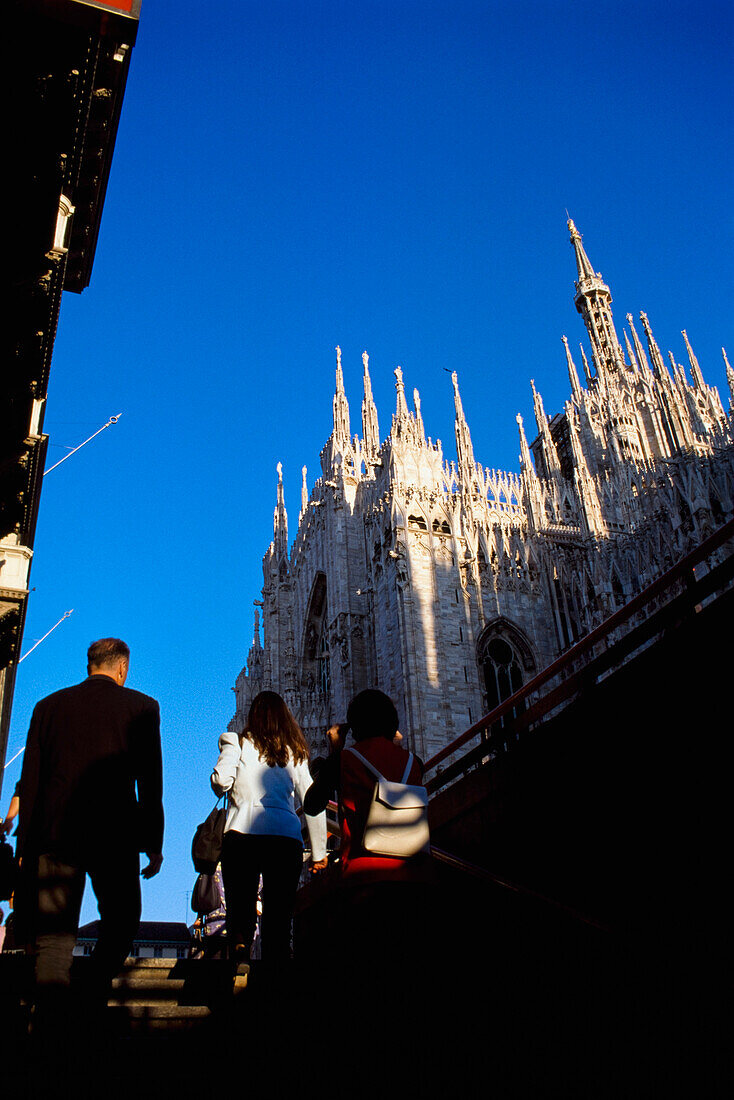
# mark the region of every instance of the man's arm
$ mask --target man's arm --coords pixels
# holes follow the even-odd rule
[[[160,714],[158,704],[154,703],[140,716],[137,725],[137,786],[140,822],[140,847],[148,858],[148,864],[141,871],[143,878],[150,878],[159,872],[163,860],[162,849],[164,826],[164,814],[162,796],[162,757],[160,737]]]
[[[0,821],[0,836],[9,833],[13,827],[19,811],[19,782],[16,786],[7,811],[5,818]]]
[[[40,703],[34,709],[27,738],[20,779],[17,790],[19,802],[19,822],[16,834],[16,856],[21,855],[31,834],[31,821],[37,800],[40,778],[40,730],[41,726]]]
[[[141,869],[140,873],[143,878],[148,879],[153,877],[159,872],[162,865],[163,859],[162,853],[150,853],[146,852],[149,861],[147,865]]]
[[[333,799],[335,794],[338,801],[340,784],[341,764],[341,754],[349,728],[346,724],[339,724],[329,728],[326,735],[329,746],[329,757],[325,760],[320,761],[320,765],[313,782],[303,800],[303,808],[305,813],[310,816],[314,816],[324,811],[329,801]]]
[[[333,799],[339,785],[340,769],[340,754],[336,753],[321,761],[316,776],[303,799],[303,809],[308,816],[315,817],[326,809],[328,802]]]

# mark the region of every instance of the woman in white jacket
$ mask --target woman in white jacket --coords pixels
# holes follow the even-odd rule
[[[221,861],[227,907],[227,934],[230,956],[247,962],[257,922],[257,898],[260,875],[263,879],[262,911],[262,954],[264,960],[281,960],[289,957],[291,924],[303,859],[303,846],[300,820],[295,810],[294,791],[302,801],[312,781],[308,765],[309,747],[291,712],[278,694],[267,690],[257,695],[251,704],[246,731],[241,737],[229,730],[219,738],[220,755],[210,781],[215,794],[230,793]],[[313,817],[305,816],[310,834],[312,869],[318,870],[326,866],[326,825],[325,812]]]

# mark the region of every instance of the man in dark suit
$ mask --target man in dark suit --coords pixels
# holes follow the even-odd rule
[[[36,704],[31,721],[20,782],[20,806],[17,850],[23,860],[24,893],[36,956],[36,1006],[63,998],[70,984],[72,952],[75,944],[86,874],[90,876],[100,914],[100,934],[92,956],[92,991],[105,1001],[113,978],[122,967],[138,928],[141,912],[140,875],[150,879],[161,868],[163,831],[162,770],[158,703],[152,698],[124,686],[129,666],[129,647],[119,639],[107,638],[93,643],[88,650],[88,677],[83,682],[50,695]],[[140,872],[139,854],[143,850],[148,863]]]

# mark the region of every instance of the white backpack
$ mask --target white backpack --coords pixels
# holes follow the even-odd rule
[[[370,854],[398,858],[408,858],[422,852],[430,850],[430,837],[428,821],[428,794],[424,786],[411,785],[406,782],[413,763],[413,754],[409,756],[401,782],[387,781],[378,770],[354,748],[344,750],[350,752],[375,776],[376,781],[369,809],[362,842],[363,849]]]

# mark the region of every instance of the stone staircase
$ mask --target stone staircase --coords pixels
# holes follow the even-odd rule
[[[247,988],[250,967],[240,964],[235,971],[232,964],[223,960],[186,959],[182,960],[154,959],[128,959],[120,976],[115,979],[108,1007],[110,1015],[117,1018],[115,1030],[130,1032],[188,1029],[224,1009]]]
[[[114,981],[106,1015],[109,1032],[121,1036],[190,1030],[215,1014],[229,1010],[247,988],[250,968],[245,964],[235,965],[224,960],[184,959],[138,959],[128,958],[120,975]],[[0,1006],[5,1034],[12,1033],[19,1037],[27,1030],[30,1012],[31,967],[24,955],[0,955]],[[72,968],[72,989],[82,994],[90,961],[85,958],[75,958]]]

